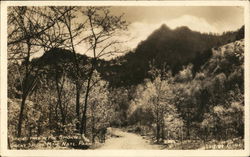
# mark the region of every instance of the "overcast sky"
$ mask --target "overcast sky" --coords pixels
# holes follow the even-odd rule
[[[153,31],[157,29],[163,24],[165,24],[172,29],[182,26],[188,26],[192,30],[199,31],[203,33],[222,33],[225,31],[236,30],[240,28],[244,23],[244,7],[226,6],[169,6],[111,6],[110,9],[111,13],[118,16],[124,13],[124,17],[130,24],[128,27],[128,33],[125,33],[118,37],[120,38],[118,39],[127,40],[126,45],[128,49],[135,49],[139,42],[146,39]],[[79,50],[83,50],[83,47],[86,47],[86,45],[81,45],[83,46],[79,46]]]
[[[171,6],[157,7],[112,7],[111,10],[113,13],[118,15],[124,12],[126,20],[132,23],[156,24],[160,24],[164,23],[168,24],[172,27],[175,27],[179,25],[185,25],[197,30],[204,32],[213,32],[220,33],[224,31],[237,29],[243,25],[243,17],[244,11],[242,7],[222,7],[216,6],[208,7],[210,6],[196,7],[192,7],[186,6],[188,7],[179,6],[175,7]],[[212,29],[209,30],[203,28],[200,24],[206,25]]]

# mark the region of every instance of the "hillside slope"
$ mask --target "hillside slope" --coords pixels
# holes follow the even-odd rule
[[[127,53],[126,55],[119,57],[114,60],[111,60],[112,64],[107,63],[105,66],[110,72],[110,76],[106,77],[102,75],[110,81],[112,85],[117,86],[124,86],[135,85],[142,82],[145,78],[149,78],[148,72],[150,68],[150,64],[154,64],[158,69],[168,68],[172,71],[174,75],[178,73],[182,68],[182,67],[191,63],[194,65],[193,69],[195,73],[207,62],[212,55],[211,49],[244,38],[244,26],[240,29],[236,31],[232,32],[223,33],[222,35],[208,34],[204,34],[190,30],[188,27],[180,27],[172,30],[165,25],[162,25],[159,29],[155,30],[146,40],[139,43],[135,51]]]
[[[235,41],[212,50],[212,57],[202,66],[202,70],[201,71],[208,77],[207,79],[211,78],[215,78],[216,75],[221,75],[221,74],[225,75],[226,79],[227,79],[226,83],[226,87],[230,88],[231,90],[236,84],[242,89],[244,89],[244,44],[244,39],[240,39],[242,40]]]

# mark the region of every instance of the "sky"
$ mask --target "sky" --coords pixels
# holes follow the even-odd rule
[[[169,6],[157,7],[159,6],[151,7],[153,6],[146,7],[144,6],[140,7],[134,6],[136,7],[113,7],[110,9],[114,14],[118,15],[124,13],[125,19],[129,22],[133,23],[154,24],[167,23],[174,27],[177,25],[187,25],[201,31],[206,32],[216,32],[220,33],[226,30],[234,30],[240,27],[243,23],[243,15],[244,11],[242,7],[214,6],[193,6],[195,7],[189,6]],[[210,30],[200,27],[199,29],[199,23],[194,22],[201,22],[211,28]]]
[[[157,29],[163,24],[165,24],[172,29],[182,26],[188,26],[191,30],[198,31],[204,33],[216,33],[220,34],[226,31],[233,31],[239,29],[244,23],[244,8],[235,6],[113,6],[109,8],[112,14],[118,16],[123,14],[125,20],[129,23],[127,32],[119,36],[119,39],[126,41],[126,47],[123,49],[133,50],[139,43],[147,38],[153,31]],[[82,51],[84,47],[88,47],[83,44],[77,47],[76,50]]]
[[[154,30],[158,28],[163,24],[165,24],[172,29],[182,26],[188,26],[191,30],[198,31],[205,33],[222,33],[225,31],[238,30],[244,23],[244,10],[242,7],[228,6],[191,6],[161,6],[163,7],[153,6],[143,6],[139,7],[135,6],[133,7],[114,7],[110,8],[111,12],[116,15],[124,13],[124,17],[130,24],[128,30],[130,33],[132,39],[134,40],[130,42],[130,47],[133,48],[142,40],[145,40]]]

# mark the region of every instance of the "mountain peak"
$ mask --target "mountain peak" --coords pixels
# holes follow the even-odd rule
[[[162,35],[171,33],[172,30],[165,24],[162,24],[159,28],[154,31],[153,30],[153,34],[152,32],[147,39],[147,40],[152,39],[153,40],[158,39],[162,37]]]
[[[161,29],[169,29],[167,25],[166,24],[162,24],[160,28]]]
[[[174,30],[179,31],[191,31],[191,29],[189,27],[185,26],[182,26],[178,27]]]
[[[169,31],[170,29],[166,24],[162,24],[158,30],[161,31]]]

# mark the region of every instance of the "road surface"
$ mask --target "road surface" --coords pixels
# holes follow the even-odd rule
[[[139,135],[132,133],[125,132],[119,129],[113,128],[112,127],[112,131],[111,131],[113,135],[120,136],[118,137],[112,137],[106,140],[106,142],[100,147],[97,149],[145,149],[149,150],[156,149],[160,150],[162,148],[158,145],[154,145],[150,144],[148,140],[144,139]]]

